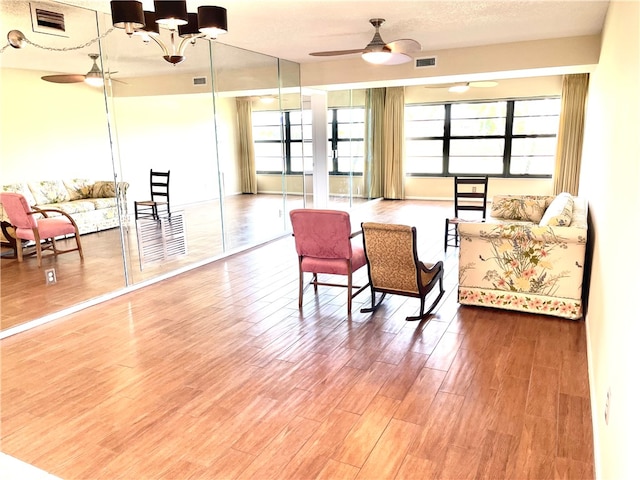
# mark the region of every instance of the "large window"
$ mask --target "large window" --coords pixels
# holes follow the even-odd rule
[[[549,177],[553,174],[557,132],[560,109],[560,97],[464,103],[450,103],[437,105],[415,104],[405,106],[406,172],[410,175],[462,175],[485,174],[510,177],[525,176]]]
[[[334,108],[329,110],[329,120],[328,129],[330,174],[339,175],[352,174],[362,174],[364,166],[364,130],[365,108]]]
[[[256,111],[252,113],[253,135],[256,167],[257,173],[273,173],[302,174],[303,170],[310,171],[312,167],[311,126],[311,111],[292,110],[283,112],[277,111]]]

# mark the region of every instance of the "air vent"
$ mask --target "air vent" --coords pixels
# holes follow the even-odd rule
[[[436,67],[436,58],[438,57],[426,57],[422,58],[419,58],[415,59],[415,68],[421,68]]]
[[[193,85],[196,86],[202,86],[207,84],[207,78],[205,77],[194,77],[193,80]]]
[[[39,8],[35,8],[35,22],[38,27],[48,28],[63,32],[65,31],[65,23],[64,14],[50,11]]]

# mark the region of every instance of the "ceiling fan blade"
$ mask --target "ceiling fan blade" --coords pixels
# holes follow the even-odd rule
[[[498,85],[498,82],[494,81],[473,81],[468,83],[469,86],[475,88],[488,88],[493,87]]]
[[[454,86],[465,85],[464,81],[461,83],[452,83],[434,84],[424,85],[424,88],[435,88],[439,89],[444,88],[450,88]]]
[[[77,74],[61,74],[57,75],[49,75],[41,77],[43,80],[54,83],[76,83],[83,82],[85,78],[85,75]]]
[[[329,51],[313,52],[308,55],[315,56],[334,56],[352,54],[358,53],[362,53],[365,49],[353,49],[349,50],[343,50]]]
[[[398,39],[386,44],[389,49],[394,53],[405,53],[416,52],[421,51],[421,47],[420,43],[412,39]]]
[[[407,63],[411,61],[412,61],[412,57],[403,53],[396,52],[392,52],[391,57],[386,61],[381,64],[384,65],[397,65]]]

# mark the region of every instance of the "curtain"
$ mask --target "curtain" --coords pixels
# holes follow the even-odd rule
[[[404,199],[404,164],[403,160],[404,152],[404,87],[393,87],[386,89],[384,120],[384,198],[391,199]]]
[[[568,192],[574,195],[578,194],[582,150],[584,131],[584,118],[588,88],[589,74],[575,74],[563,76],[563,82],[560,119],[557,142],[556,159],[556,164],[553,178],[554,182],[554,193]]]
[[[364,189],[365,193],[369,199],[381,197],[383,194],[383,167],[384,145],[384,113],[386,88],[376,88],[366,90],[365,115],[364,176]]]
[[[257,194],[257,178],[255,164],[255,159],[254,146],[252,132],[252,111],[251,98],[247,97],[238,97],[236,100],[238,114],[239,148],[239,169],[241,180],[241,189],[242,193],[248,193]]]

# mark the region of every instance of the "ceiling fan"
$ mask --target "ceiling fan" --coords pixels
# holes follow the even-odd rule
[[[421,47],[420,43],[412,39],[400,39],[386,44],[382,39],[379,30],[380,26],[384,23],[385,19],[378,18],[368,20],[375,29],[375,33],[372,39],[366,47],[358,49],[326,51],[314,52],[310,53],[311,56],[334,56],[360,53],[365,61],[376,64],[391,65],[395,65],[410,62],[413,58],[408,53],[420,51]]]
[[[49,75],[41,77],[43,80],[54,83],[77,83],[84,82],[91,86],[100,87],[103,85],[103,74],[97,64],[98,54],[87,54],[93,60],[93,64],[90,70],[85,74],[65,74]]]
[[[461,93],[465,92],[471,88],[489,88],[497,86],[499,82],[493,81],[473,81],[469,82],[461,82],[438,84],[429,85],[425,85],[425,88],[445,88],[452,92],[457,93]]]

